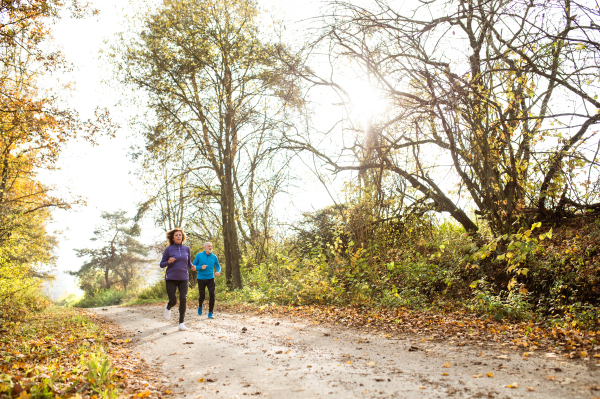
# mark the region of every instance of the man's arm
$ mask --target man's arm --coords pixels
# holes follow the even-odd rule
[[[197,254],[192,264],[191,270],[196,271],[197,267],[199,264],[199,258],[200,254]]]
[[[215,256],[215,267],[217,272],[220,273],[221,273],[221,268],[220,264],[216,255]]]

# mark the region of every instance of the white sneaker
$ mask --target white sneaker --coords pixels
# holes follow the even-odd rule
[[[180,331],[185,331],[187,329],[184,323],[180,323],[178,328],[179,328]]]
[[[170,320],[171,316],[171,310],[170,310],[167,308],[168,304],[167,304],[164,311],[164,317],[166,320]]]

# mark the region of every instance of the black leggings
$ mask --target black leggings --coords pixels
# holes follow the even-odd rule
[[[205,288],[208,287],[209,293],[209,312],[212,313],[214,308],[215,300],[215,282],[214,278],[210,279],[197,279],[199,291],[199,307],[202,307],[203,303],[205,299]]]
[[[177,287],[179,290],[179,299],[180,303],[179,308],[179,323],[183,323],[185,315],[186,307],[186,303],[188,288],[188,280],[166,280],[166,288],[169,300],[167,307],[169,310],[176,305],[177,301],[176,294]]]

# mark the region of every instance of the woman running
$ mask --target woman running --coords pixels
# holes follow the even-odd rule
[[[162,268],[167,268],[165,276],[167,290],[169,301],[164,311],[164,315],[165,319],[169,320],[171,316],[171,308],[177,304],[176,290],[179,289],[179,330],[183,331],[187,329],[184,322],[186,307],[186,302],[188,287],[188,269],[192,269],[190,248],[184,245],[186,237],[184,231],[180,228],[176,228],[166,233],[170,245],[165,249],[160,266]]]

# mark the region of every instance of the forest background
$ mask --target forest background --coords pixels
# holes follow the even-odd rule
[[[399,329],[436,325],[437,315],[453,313],[457,327],[480,328],[492,335],[518,325],[520,347],[552,345],[570,357],[599,357],[600,279],[600,198],[599,162],[600,9],[596,1],[451,0],[438,2],[330,1],[273,10],[272,4],[240,0],[170,0],[132,3],[116,11],[72,0],[0,1],[0,383],[0,396],[53,397],[82,393],[116,398],[128,377],[110,367],[112,336],[72,308],[165,301],[166,293],[157,262],[166,245],[164,231],[184,227],[193,255],[210,239],[224,267],[223,278],[216,279],[219,305],[240,304],[268,309],[303,309],[319,319],[357,325],[384,323]],[[84,295],[64,295],[53,303],[47,288],[65,270]],[[76,70],[69,57],[93,62],[90,76]]]
[[[296,26],[252,2],[167,1],[131,9],[125,29],[104,42],[100,58],[110,74],[104,82],[111,93],[119,92],[118,102],[83,119],[64,103],[69,84],[53,87],[47,83],[70,65],[48,42],[52,22],[67,11],[77,18],[93,18],[98,13],[90,6],[41,2],[37,10],[5,3],[6,13],[16,20],[4,26],[4,141],[2,185],[2,318],[11,319],[15,302],[25,311],[37,311],[48,303],[39,297],[39,285],[50,280],[58,237],[51,232],[52,209],[67,209],[84,202],[75,186],[50,184],[66,142],[77,137],[95,145],[129,130],[127,155],[136,165],[130,180],[139,184],[138,199],[132,200],[132,188],[114,187],[103,191],[127,200],[130,210],[104,209],[87,244],[72,248],[81,261],[70,271],[85,294],[83,299],[62,298],[62,303],[83,306],[164,300],[165,294],[161,281],[148,285],[164,239],[140,236],[145,224],[155,232],[183,226],[194,254],[210,239],[226,267],[219,288],[220,300],[276,304],[323,304],[468,311],[498,320],[540,318],[583,328],[597,328],[600,273],[597,238],[600,231],[598,165],[598,6],[587,2],[445,2],[402,7],[382,2],[364,4],[340,2],[321,3],[315,15]],[[331,202],[309,210],[294,206],[314,198]],[[298,36],[298,25],[309,33]]]

